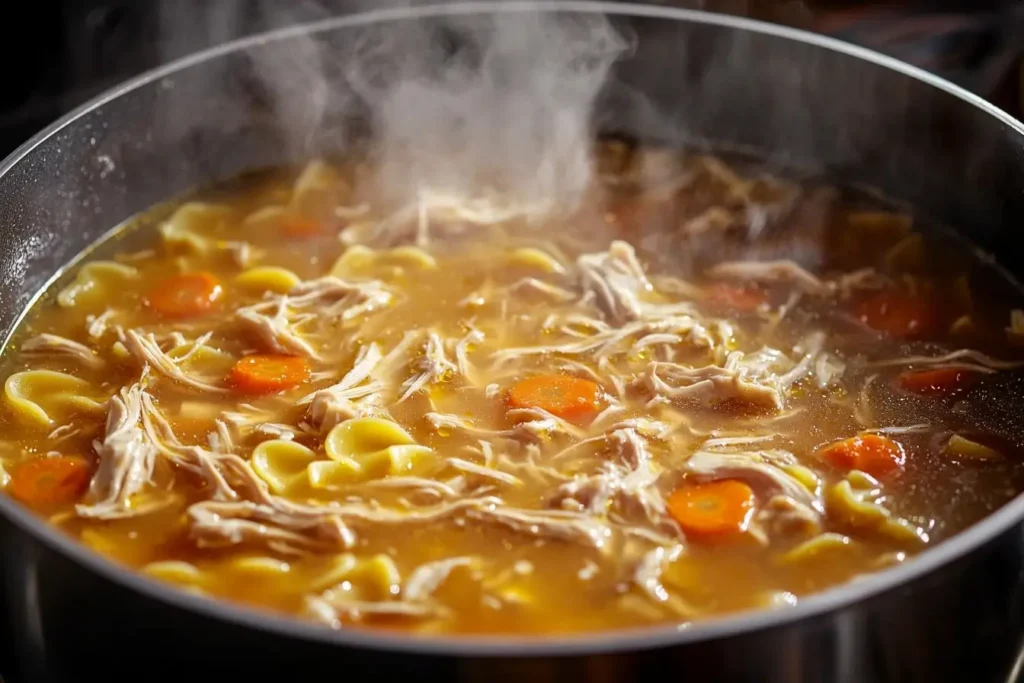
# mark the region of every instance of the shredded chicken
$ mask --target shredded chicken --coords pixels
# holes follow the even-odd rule
[[[298,309],[314,308],[319,321],[341,320],[345,321],[353,319],[379,309],[390,304],[396,296],[384,283],[374,280],[349,283],[331,275],[314,280],[301,282],[293,288],[289,294],[289,306]]]
[[[57,427],[48,434],[47,439],[52,444],[65,440],[81,433],[81,430],[69,424],[65,424]]]
[[[313,426],[324,432],[328,431],[341,421],[357,417],[376,416],[387,415],[383,405],[383,383],[372,378],[374,372],[384,359],[377,344],[371,344],[361,347],[352,367],[340,381],[335,384],[312,393],[299,400],[299,405],[309,404],[309,418]]]
[[[220,419],[231,433],[232,439],[245,439],[253,435],[275,439],[290,440],[304,433],[303,429],[297,426],[282,423],[270,422],[276,416],[272,411],[259,410],[247,405],[238,406],[246,412],[232,411],[221,412]]]
[[[821,502],[796,479],[770,462],[792,460],[792,456],[783,452],[755,451],[740,453],[724,453],[700,450],[693,454],[685,463],[685,469],[692,474],[708,479],[736,478],[744,480],[767,497],[781,495],[818,512],[821,508]]]
[[[77,362],[89,369],[95,370],[102,368],[105,364],[102,358],[97,355],[95,351],[80,343],[54,334],[44,333],[26,340],[21,346],[21,352],[30,356],[42,356],[67,358]]]
[[[410,574],[403,587],[401,594],[404,599],[411,602],[423,602],[430,598],[456,568],[468,566],[473,562],[471,557],[455,557],[448,559],[427,563],[419,567]]]
[[[633,582],[639,589],[653,601],[663,606],[679,617],[692,618],[698,611],[684,602],[680,597],[669,592],[662,583],[661,578],[665,565],[676,560],[683,553],[683,546],[679,545],[668,547],[657,547],[647,552],[637,564],[633,574]]]
[[[513,475],[495,468],[476,464],[457,457],[449,457],[446,462],[452,467],[467,474],[490,479],[503,484],[514,486],[521,486],[522,482],[519,478]]]
[[[279,423],[261,423],[263,424],[254,425],[252,431],[253,433],[273,439],[284,440],[292,440],[303,432],[298,428],[290,425]]]
[[[268,350],[286,354],[296,354],[315,359],[319,358],[317,351],[294,331],[288,315],[288,303],[286,298],[282,297],[268,304],[258,304],[237,310],[235,316],[240,325],[259,339]]]
[[[340,595],[329,599],[322,597],[307,597],[307,609],[314,618],[333,628],[341,628],[340,616],[343,615],[350,619],[359,619],[364,615],[385,615],[421,618],[435,615],[441,610],[439,606],[432,604],[412,603],[400,600],[368,601],[354,600]]]
[[[420,477],[406,476],[390,476],[385,478],[362,483],[361,486],[375,490],[388,489],[409,489],[413,494],[423,496],[424,498],[448,500],[457,498],[463,495],[465,487],[459,486],[457,481],[448,483]]]
[[[416,374],[405,381],[401,387],[403,392],[397,402],[401,403],[428,384],[440,383],[448,380],[458,372],[458,367],[448,359],[442,339],[436,332],[430,331],[427,336],[422,356],[413,364]]]
[[[342,239],[347,244],[358,243],[380,248],[411,242],[420,247],[426,247],[434,236],[450,239],[475,232],[480,226],[496,225],[518,218],[530,219],[535,216],[547,214],[550,209],[546,206],[534,206],[515,201],[490,193],[480,196],[469,196],[442,191],[435,188],[421,187],[417,193],[417,200],[408,204],[384,220],[370,224],[360,223],[357,230],[347,230],[342,233]]]
[[[885,434],[906,434],[928,432],[932,432],[936,430],[936,425],[925,423],[901,426],[890,426],[863,430],[869,432]]]
[[[731,450],[735,450],[737,446],[747,446],[753,444],[768,442],[774,439],[776,435],[747,435],[749,436],[726,437],[719,437],[707,439],[701,445],[701,450],[717,450],[722,449]]]
[[[787,388],[807,375],[812,374],[819,389],[825,389],[838,380],[845,370],[845,364],[824,352],[825,334],[821,332],[814,332],[807,336],[793,351],[803,354],[801,360],[778,379],[778,385],[783,388]]]
[[[502,430],[495,430],[475,427],[466,419],[455,415],[430,412],[424,416],[431,425],[437,430],[458,430],[473,436],[492,439],[503,438],[522,443],[543,443],[554,434],[561,433],[566,434],[564,421],[551,417],[534,419],[517,423],[513,427]]]
[[[494,506],[466,509],[466,517],[478,522],[495,524],[528,535],[570,541],[598,549],[605,547],[612,534],[611,527],[589,515],[555,510],[532,510]]]
[[[739,261],[719,263],[706,271],[708,277],[722,279],[734,279],[748,282],[771,283],[786,283],[795,287],[796,292],[814,296],[835,296],[848,297],[856,290],[876,289],[886,284],[886,278],[875,270],[868,268],[840,275],[828,280],[820,278],[792,260],[776,260],[774,261]]]
[[[205,501],[191,505],[188,511],[191,535],[201,547],[216,547],[241,544],[261,544],[277,552],[288,553],[351,548],[355,542],[355,536],[339,516],[323,513],[296,505],[285,506],[262,504],[249,501]]]
[[[738,279],[748,282],[784,282],[792,284],[808,294],[822,295],[831,293],[833,289],[830,285],[812,274],[793,261],[787,260],[761,262],[755,261],[741,261],[720,263],[707,270],[706,275],[713,278]]]
[[[91,315],[87,317],[87,333],[91,339],[99,339],[107,332],[111,318],[115,316],[116,312],[112,309],[108,309],[98,315]]]
[[[157,450],[148,440],[141,426],[143,388],[140,381],[109,399],[105,437],[94,445],[99,461],[99,466],[91,481],[88,494],[88,502],[76,506],[76,513],[82,517],[104,519],[116,519],[141,514],[149,510],[148,506],[134,507],[132,497],[141,492],[151,482],[156,462]]]
[[[676,428],[665,421],[642,417],[635,417],[622,420],[612,425],[611,430],[622,430],[626,429],[635,431],[636,434],[647,439],[660,440],[664,440],[668,438]]]
[[[228,389],[212,384],[206,379],[188,375],[181,368],[179,363],[162,351],[156,339],[152,334],[144,335],[132,329],[127,329],[121,336],[121,341],[125,347],[141,365],[150,367],[156,373],[170,380],[198,391],[218,394],[227,393]],[[193,342],[193,348],[182,360],[186,359],[209,340],[209,333]]]
[[[613,440],[617,441],[620,447],[620,454],[624,462],[635,471],[645,465],[650,463],[652,459],[646,444],[640,436],[636,428],[626,428],[616,429],[611,435]]]
[[[238,309],[235,314],[237,321],[245,328],[258,337],[269,350],[282,353],[293,353],[320,360],[320,353],[297,331],[307,325],[316,324],[318,333],[322,337],[331,333],[331,325],[351,320],[388,305],[394,300],[394,293],[379,281],[346,282],[331,275],[314,280],[300,282],[288,294],[271,296],[256,304]]]
[[[517,295],[530,294],[545,298],[556,303],[563,303],[572,301],[576,299],[576,295],[572,292],[561,287],[531,277],[520,280],[509,287],[509,291],[513,296]]]
[[[555,432],[579,438],[583,438],[586,432],[582,429],[563,418],[559,417],[541,407],[529,407],[527,408],[516,408],[509,410],[506,414],[510,419],[519,423],[533,422],[554,423],[556,427]]]
[[[828,354],[822,353],[817,356],[814,362],[814,375],[818,389],[825,389],[836,384],[845,372],[847,366],[843,362]]]
[[[619,325],[638,320],[687,313],[693,311],[689,303],[671,304],[655,304],[645,301],[645,296],[653,292],[653,287],[638,259],[632,246],[622,241],[614,241],[607,251],[581,255],[576,263],[579,274],[579,284],[585,299],[592,300],[611,325]]]
[[[689,368],[673,363],[655,361],[649,364],[645,372],[631,385],[653,398],[693,401],[706,406],[714,406],[730,401],[738,401],[777,411],[783,407],[783,396],[771,377],[749,378],[741,369],[715,366]]]
[[[248,267],[253,258],[253,248],[248,242],[240,241],[230,241],[222,244],[221,248],[227,252],[236,266],[243,269]]]
[[[875,362],[869,365],[876,367],[905,365],[910,366],[922,365],[950,367],[968,369],[983,373],[992,373],[999,370],[1005,370],[1017,368],[1024,366],[1024,362],[1018,361],[1003,361],[992,357],[980,352],[968,349],[961,349],[939,356],[927,356],[917,355]]]
[[[673,356],[672,347],[680,345],[713,351],[722,346],[733,334],[732,328],[722,321],[716,321],[706,324],[694,316],[679,313],[655,319],[630,322],[619,327],[593,326],[594,332],[585,335],[574,329],[578,324],[578,320],[568,321],[559,329],[563,334],[576,340],[554,344],[504,349],[493,354],[492,359],[497,366],[521,358],[531,356],[548,356],[554,354],[572,355],[591,354],[598,360],[618,354],[634,352],[649,347],[668,347],[664,354],[668,359]]]
[[[640,292],[648,292],[653,289],[631,246],[623,242],[614,242],[607,252],[582,255],[577,260],[577,267],[580,273],[580,284],[584,292],[591,292],[600,308],[610,323],[617,325],[642,318]]]
[[[503,471],[516,472],[523,479],[529,479],[544,486],[553,483],[568,481],[571,477],[548,465],[542,465],[538,463],[540,450],[536,444],[526,444],[517,458],[513,460],[509,455],[503,454],[498,456],[497,460]]]
[[[261,487],[262,501],[205,501],[193,504],[188,510],[193,538],[203,547],[214,547],[243,543],[261,543],[276,551],[291,553],[351,548],[355,541],[354,529],[384,525],[403,525],[429,523],[445,519],[462,519],[505,527],[517,532],[537,537],[574,542],[596,548],[603,547],[613,531],[609,526],[588,516],[560,511],[530,510],[503,507],[500,499],[492,497],[469,498],[445,502],[431,507],[408,510],[395,510],[359,503],[318,505],[314,506],[299,504],[266,493],[265,487]]]
[[[455,344],[455,358],[458,371],[462,378],[471,385],[477,387],[482,384],[473,365],[469,360],[469,354],[472,348],[482,343],[485,337],[484,333],[480,330],[472,329],[461,339]]]
[[[234,452],[235,446],[234,441],[227,423],[221,419],[215,420],[215,431],[208,435],[208,442],[212,452],[219,453],[229,454]]]
[[[227,443],[217,443],[217,449],[211,451],[199,446],[188,446],[181,444],[167,420],[157,407],[151,395],[144,391],[140,394],[142,426],[148,443],[172,463],[199,476],[205,483],[211,499],[217,501],[234,500],[243,495],[257,496],[265,492],[265,486],[252,470],[248,463],[229,451],[233,445],[229,436]],[[223,441],[225,435],[219,435],[218,441]]]
[[[616,429],[608,436],[608,441],[618,446],[619,454],[618,461],[605,461],[596,474],[577,477],[559,486],[549,504],[566,509],[572,509],[574,502],[577,509],[593,515],[604,516],[613,506],[622,514],[632,517],[639,517],[654,528],[677,537],[681,535],[679,528],[667,515],[665,503],[661,494],[655,486],[661,473],[654,464],[646,444],[633,428]]]
[[[771,535],[792,536],[811,536],[822,531],[822,518],[818,511],[805,502],[800,502],[785,495],[777,495],[770,498],[757,514],[756,521],[763,526]]]

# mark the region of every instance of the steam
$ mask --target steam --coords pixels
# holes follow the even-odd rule
[[[349,122],[355,115],[368,121],[373,172],[357,191],[374,201],[404,207],[421,200],[424,193],[452,198],[497,197],[510,212],[533,215],[573,210],[591,182],[592,120],[594,105],[614,62],[627,51],[628,43],[603,16],[546,12],[497,12],[370,23],[337,41],[330,31],[272,43],[252,52],[251,65],[273,113],[286,132],[287,154],[295,159],[319,155],[328,139],[335,146],[351,145],[357,138]],[[181,53],[183,36],[186,50],[196,46],[195,34],[205,32],[200,42],[217,43],[231,36],[327,17],[327,11],[319,2],[222,4],[208,11],[201,3],[163,3],[166,50]]]
[[[490,189],[505,202],[529,213],[547,214],[576,206],[591,181],[592,109],[611,66],[627,46],[603,16],[562,16],[546,13],[453,19],[442,25],[416,24],[412,27],[419,35],[392,34],[371,51],[368,59],[355,59],[348,77],[369,107],[375,124],[376,170],[373,191],[391,201],[400,201],[425,188],[450,196],[470,196]]]

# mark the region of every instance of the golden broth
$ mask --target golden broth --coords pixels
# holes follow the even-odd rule
[[[1006,360],[1018,355],[1006,330],[1012,290],[974,261],[948,274],[950,246],[916,237],[907,218],[851,200],[831,200],[827,214],[812,211],[822,196],[782,180],[743,174],[712,158],[679,162],[685,180],[668,191],[620,182],[574,216],[533,226],[519,218],[501,223],[440,207],[424,232],[423,211],[395,219],[355,205],[348,170],[312,165],[297,179],[279,172],[183,205],[134,253],[116,240],[95,252],[111,259],[65,277],[58,297],[43,297],[9,348],[2,459],[7,490],[97,553],[190,590],[328,622],[423,632],[526,634],[574,632],[692,620],[736,610],[793,604],[802,596],[904,560],[976,521],[1014,496],[1022,486],[1022,469],[1012,448],[965,431],[991,447],[980,460],[949,450],[953,419],[941,399],[899,388],[900,372],[923,367],[958,368],[973,376],[994,371],[992,363],[899,361],[967,346]],[[702,534],[672,509],[673,492],[723,480],[739,481],[754,495],[754,510],[733,533]],[[566,417],[512,409],[508,393],[519,382],[552,373],[597,382],[604,396],[586,415]],[[874,429],[888,429],[906,457],[896,469],[871,479],[822,456],[822,446]],[[301,357],[310,374],[279,391],[254,394],[231,379],[234,364],[255,352]],[[752,250],[759,255],[814,255],[817,286],[797,274],[735,277],[712,266]],[[156,304],[177,275],[202,272],[221,288],[211,305],[174,318]],[[911,292],[928,306],[920,328],[904,335],[887,311],[873,332],[869,299],[879,291]],[[399,425],[409,443],[386,439],[379,424],[331,456],[327,445],[340,424],[369,415]],[[124,427],[150,457],[131,460],[112,433],[113,395],[130,402],[146,394]],[[753,243],[735,235],[754,208],[779,212],[780,234]],[[382,359],[347,399],[337,387],[372,347]],[[82,472],[57,483],[31,479],[33,471],[76,457]],[[629,178],[630,163],[616,147],[602,150],[604,177]],[[632,300],[581,275],[589,262],[605,284],[641,283]],[[330,464],[334,485],[314,485],[310,463]],[[269,335],[241,317],[242,310],[284,327]],[[635,246],[647,275],[629,272],[629,246]],[[978,285],[996,293],[984,307],[968,296]],[[704,367],[718,379],[705,381],[692,374]],[[344,474],[346,456],[362,469]],[[870,268],[868,278],[844,277]]]

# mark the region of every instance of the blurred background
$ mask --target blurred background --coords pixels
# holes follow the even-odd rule
[[[5,23],[9,35],[0,45],[7,66],[0,95],[0,157],[68,110],[121,81],[171,59],[217,43],[270,28],[336,14],[392,4],[391,0],[37,0],[19,4],[20,17]],[[1021,118],[1024,111],[1024,0],[890,0],[886,2],[853,2],[841,0],[651,0],[654,4],[694,8],[754,17],[816,31],[876,49],[940,74],[960,84]],[[400,0],[405,6],[418,0]]]

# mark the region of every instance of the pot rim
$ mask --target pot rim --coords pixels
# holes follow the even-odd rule
[[[526,637],[412,636],[358,629],[335,629],[224,601],[197,596],[116,564],[57,531],[7,495],[0,495],[0,513],[42,544],[105,579],[154,600],[216,620],[280,636],[326,644],[423,655],[477,657],[579,656],[684,645],[775,628],[820,616],[878,596],[928,574],[959,559],[1010,530],[1024,519],[1024,495],[1020,495],[976,524],[905,563],[803,598],[793,607],[742,612],[683,625],[664,625],[570,635],[542,635]],[[527,12],[564,12],[659,19],[722,27],[787,39],[876,64],[943,91],[987,113],[1024,140],[1024,124],[982,98],[929,72],[876,52],[815,33],[751,19],[695,10],[584,0],[515,0],[493,3],[474,1],[366,11],[283,28],[231,41],[179,59],[128,80],[85,103],[42,130],[0,162],[0,178],[32,154],[36,147],[80,118],[127,93],[213,59],[256,46],[334,30],[389,21],[472,14],[507,14]]]

